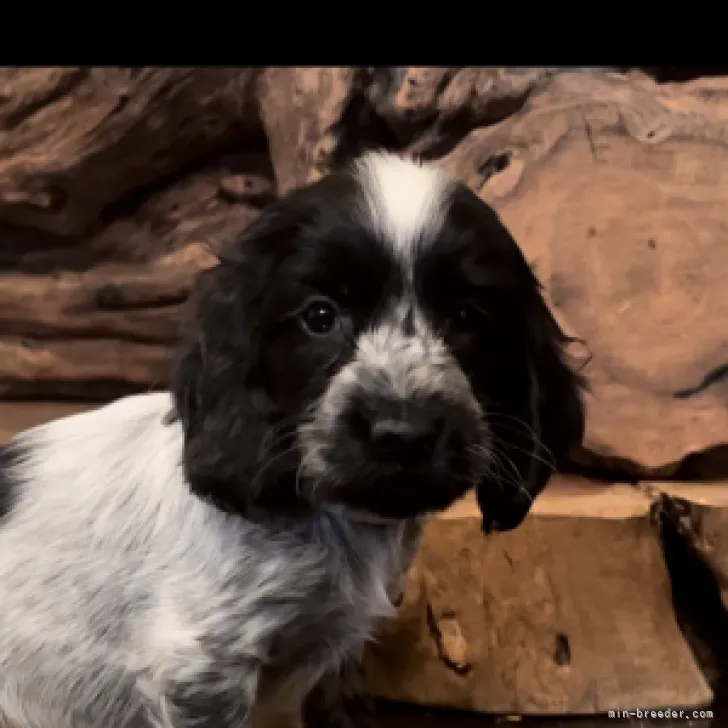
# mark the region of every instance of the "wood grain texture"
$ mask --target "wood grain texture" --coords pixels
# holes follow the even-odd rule
[[[369,654],[368,676],[375,695],[401,701],[502,714],[537,715],[587,714],[648,707],[706,706],[713,695],[678,627],[672,607],[670,587],[657,532],[648,515],[649,502],[630,486],[604,490],[594,486],[593,512],[585,502],[572,510],[563,499],[553,504],[548,488],[535,511],[516,532],[487,537],[481,533],[475,505],[430,523],[412,571],[398,621],[383,628],[383,634]]]

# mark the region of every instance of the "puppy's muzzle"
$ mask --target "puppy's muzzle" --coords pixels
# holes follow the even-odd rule
[[[417,465],[425,462],[443,449],[446,439],[447,428],[443,417],[403,415],[391,415],[375,416],[370,419],[362,415],[358,437],[369,451],[371,456],[375,460],[384,462]]]
[[[400,402],[395,402],[382,399],[375,402],[370,402],[368,407],[353,405],[346,418],[350,436],[357,440],[366,451],[370,461],[384,465],[408,467],[420,467],[439,460],[448,452],[461,446],[467,438],[466,433],[467,427],[456,409],[433,397]]]
[[[441,418],[431,420],[417,421],[411,418],[385,418],[374,422],[370,428],[370,444],[373,454],[377,457],[383,459],[391,459],[403,462],[419,462],[430,456],[444,440],[445,429],[444,422]]]

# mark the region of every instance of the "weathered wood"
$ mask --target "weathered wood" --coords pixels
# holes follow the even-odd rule
[[[110,398],[121,393],[163,387],[168,373],[170,348],[164,345],[128,342],[113,338],[32,340],[4,337],[0,341],[0,382],[12,380],[12,386],[0,391],[4,396],[27,397],[40,394],[47,397],[53,393],[91,399]]]
[[[387,627],[369,655],[368,680],[377,696],[421,704],[509,714],[601,713],[613,709],[706,706],[712,694],[676,624],[671,603],[669,580],[656,531],[649,518],[649,501],[631,485],[603,487],[585,482],[579,487],[556,481],[536,503],[532,514],[519,530],[486,538],[481,532],[475,503],[466,501],[430,523],[407,586],[399,621]]]
[[[0,219],[65,236],[85,234],[97,220],[103,209],[132,191],[178,171],[183,166],[244,137],[261,137],[254,104],[255,69],[208,67],[73,67],[65,68],[0,68]]]
[[[0,277],[0,324],[7,333],[29,336],[114,337],[121,339],[156,342],[174,342],[177,334],[179,304],[186,300],[193,279],[199,271],[215,262],[215,256],[204,246],[193,244],[144,264],[109,264],[78,273],[66,272],[50,278],[26,276],[11,273]]]
[[[2,392],[9,396],[65,394],[108,396],[111,391],[85,375],[120,382],[116,392],[155,386],[164,368],[162,347],[169,349],[196,266],[178,267],[167,256],[196,243],[215,246],[244,228],[274,195],[311,180],[364,146],[382,145],[432,158],[496,206],[536,267],[556,313],[567,329],[587,342],[578,354],[591,358],[585,371],[591,382],[586,452],[605,457],[643,477],[674,472],[684,457],[725,441],[728,424],[721,373],[728,356],[722,333],[728,302],[721,275],[728,263],[721,241],[728,213],[720,191],[728,184],[728,80],[705,78],[682,84],[658,84],[640,72],[622,74],[593,70],[432,67],[211,69],[175,68],[86,68],[0,69],[0,337],[39,340],[51,350],[82,338],[100,345],[113,338],[129,363],[129,375],[103,354],[93,371],[65,354],[19,372],[27,357],[14,354],[3,366]],[[109,310],[109,297],[95,295],[94,277],[127,280],[137,275],[150,289],[134,310]],[[151,367],[145,344],[159,347],[160,362]]]
[[[664,472],[687,455],[724,441],[728,426],[728,413],[720,379],[703,391],[694,391],[707,374],[728,362],[728,345],[723,333],[728,306],[722,271],[728,269],[728,251],[722,241],[728,213],[721,190],[728,182],[728,79],[705,79],[690,84],[658,86],[638,74],[626,79],[613,73],[557,73],[531,93],[524,108],[499,124],[470,132],[442,162],[499,210],[532,261],[558,315],[572,334],[585,340],[589,363],[584,371],[591,385],[586,447],[600,454],[633,463],[636,473]]]

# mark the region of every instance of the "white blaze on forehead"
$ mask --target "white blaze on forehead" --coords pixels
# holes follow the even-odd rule
[[[447,192],[451,182],[443,172],[434,166],[388,153],[377,152],[365,155],[355,162],[355,172],[364,193],[370,223],[391,245],[401,258],[410,261],[414,245],[421,239],[436,235],[442,225],[446,209]]]

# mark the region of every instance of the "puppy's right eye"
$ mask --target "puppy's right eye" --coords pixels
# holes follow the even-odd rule
[[[311,333],[320,336],[325,335],[332,331],[337,323],[338,317],[337,311],[333,305],[327,301],[322,300],[318,300],[311,303],[302,311],[301,318],[304,325]]]

